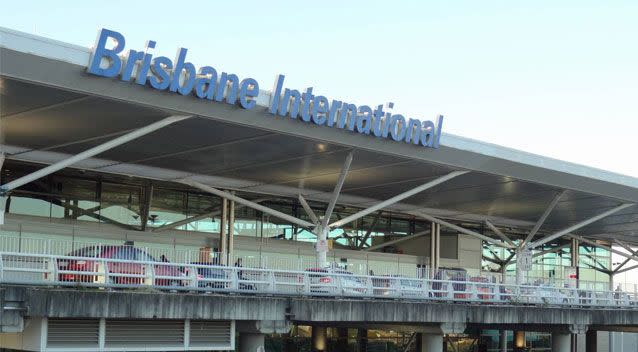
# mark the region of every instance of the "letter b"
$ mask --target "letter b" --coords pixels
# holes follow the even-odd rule
[[[95,47],[88,70],[89,73],[106,77],[113,77],[117,76],[121,68],[121,59],[116,55],[123,50],[125,46],[125,39],[123,35],[117,32],[106,29],[103,28],[100,32]],[[106,46],[109,37],[115,40],[117,44],[113,49],[107,49]],[[110,64],[105,68],[101,68],[101,63],[103,58],[109,59]]]
[[[181,95],[186,95],[190,93],[195,83],[196,74],[195,67],[191,62],[185,62],[185,58],[188,50],[184,48],[180,48],[177,55],[175,67],[171,81],[169,89],[172,93],[178,91]],[[180,82],[183,75],[184,77],[184,82]],[[187,71],[184,76],[183,71]]]

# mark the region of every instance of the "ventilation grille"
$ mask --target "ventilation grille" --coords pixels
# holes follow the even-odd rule
[[[230,347],[232,342],[232,327],[231,329],[232,322],[228,321],[190,321],[190,347],[206,347],[210,346],[221,347],[226,346]]]
[[[48,324],[47,347],[55,348],[56,347],[90,347],[97,348],[99,337],[99,320],[63,319],[48,319]]]
[[[175,321],[153,320],[144,321],[114,320],[107,320],[106,324],[105,347],[143,347],[148,348],[159,347],[184,347],[184,325],[183,321]]]

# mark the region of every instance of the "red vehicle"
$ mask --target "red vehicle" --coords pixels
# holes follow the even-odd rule
[[[82,248],[69,253],[68,256],[75,257],[82,257],[87,259],[74,258],[70,259],[58,259],[58,269],[69,271],[104,272],[103,264],[107,266],[108,278],[108,283],[128,285],[140,285],[146,283],[147,272],[150,265],[135,262],[137,261],[152,262],[160,262],[141,249],[132,246],[116,245],[99,246],[95,245]],[[105,282],[103,275],[80,274],[70,273],[59,273],[59,281],[68,282]],[[179,267],[158,264],[152,266],[155,276],[186,277]],[[161,278],[155,280],[154,285],[161,286],[184,286],[184,279]],[[129,262],[104,262],[96,259],[110,259],[125,260]],[[131,275],[133,276],[121,276],[121,274]]]

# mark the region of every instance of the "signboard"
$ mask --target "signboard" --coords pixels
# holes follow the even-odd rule
[[[567,285],[568,288],[577,288],[578,276],[578,268],[576,267],[566,267],[565,266],[564,271],[565,278]]]
[[[316,251],[319,252],[327,252],[329,249],[329,245],[327,240],[317,240],[316,245]]]
[[[523,271],[528,271],[532,270],[532,252],[527,249],[523,249],[517,252],[517,258],[516,265]]]
[[[238,105],[245,109],[254,109],[261,93],[258,82],[252,78],[246,78],[240,81],[237,75],[225,72],[219,72],[211,66],[196,67],[186,60],[187,49],[180,48],[174,61],[165,56],[154,57],[155,41],[149,40],[143,50],[124,50],[126,42],[124,34],[108,29],[102,29],[99,33],[87,70],[91,74],[103,77],[114,78],[159,90],[216,102],[225,102],[232,105]],[[270,103],[267,112],[274,117],[286,117],[306,123],[347,130],[356,133],[432,148],[438,148],[443,124],[443,116],[439,115],[435,121],[407,118],[400,114],[395,114],[389,110],[393,109],[393,103],[374,105],[357,105],[319,95],[314,95],[312,86],[302,91],[283,87],[285,76],[280,74],[276,78],[273,91],[268,98]]]

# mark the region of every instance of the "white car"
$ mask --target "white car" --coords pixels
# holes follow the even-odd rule
[[[315,268],[310,268],[305,270],[308,274],[310,292],[320,294],[328,294],[352,296],[357,296],[364,295],[368,287],[352,273],[344,270],[328,268],[327,269]]]

